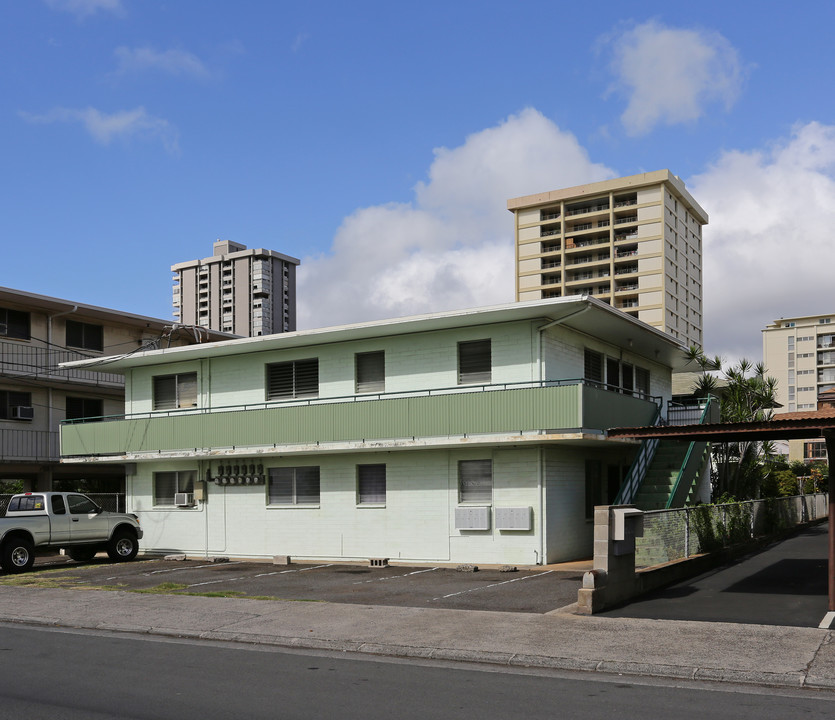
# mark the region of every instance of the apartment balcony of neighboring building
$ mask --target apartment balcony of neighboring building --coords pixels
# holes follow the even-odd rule
[[[622,297],[618,298],[615,303],[615,307],[622,310],[634,309],[638,308],[639,304],[639,300],[636,294],[635,296]]]
[[[817,358],[817,364],[819,367],[822,366],[835,365],[835,351],[826,351],[822,352],[819,352]]]
[[[543,274],[541,277],[541,284],[544,286],[548,285],[561,284],[561,273],[552,273],[550,274]]]
[[[615,293],[633,292],[638,290],[639,286],[637,280],[620,280],[616,281],[615,286]]]
[[[608,266],[610,262],[610,257],[608,252],[595,254],[593,253],[584,253],[586,254],[572,256],[567,258],[565,263],[566,267],[580,265],[587,266],[598,267],[602,264]]]
[[[818,370],[817,381],[819,383],[835,383],[835,368],[827,368]]]
[[[71,369],[62,369],[57,366],[61,363],[88,358],[89,354],[65,350],[33,346],[16,342],[0,341],[0,376],[11,378],[19,378],[36,383],[42,381],[50,384],[63,383],[71,385],[82,384],[120,388],[124,388],[124,376],[120,374]]]
[[[561,223],[554,223],[556,224],[543,225],[540,229],[540,237],[545,238],[547,237],[558,236],[561,234]]]
[[[637,205],[637,193],[626,193],[624,194],[619,194],[614,197],[613,208],[616,212],[626,208],[632,207]]]
[[[544,209],[540,211],[540,222],[545,222],[560,219],[561,217],[561,212],[559,207],[555,208],[550,208]]]
[[[566,278],[566,286],[581,282],[589,282],[587,281],[603,278],[609,278],[610,272],[608,268],[604,268],[600,269],[585,269],[567,273]],[[610,284],[607,280],[606,285]]]
[[[561,242],[559,241],[556,242],[552,241],[541,243],[541,247],[540,250],[542,254],[554,253],[558,253],[561,249]]]
[[[15,462],[24,463],[38,463],[59,462],[60,458],[59,435],[58,431],[6,428],[1,428],[0,433],[0,462],[9,463]]]
[[[618,246],[615,251],[615,258],[618,259],[632,257],[638,255],[638,246],[636,242],[632,244]]]
[[[824,335],[819,335],[817,342],[817,348],[820,349],[835,348],[835,335],[829,334]]]
[[[631,263],[625,264],[616,265],[614,271],[616,276],[622,275],[626,275],[637,274],[639,270],[637,263]]]
[[[541,268],[544,269],[558,268],[561,267],[561,259],[558,255],[557,257],[552,256],[550,257],[541,257]]]

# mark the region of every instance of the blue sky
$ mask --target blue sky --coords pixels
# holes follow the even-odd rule
[[[712,219],[704,234],[705,347],[710,354],[761,357],[760,329],[777,317],[835,311],[832,277],[835,255],[829,236],[835,215],[835,119],[833,115],[834,5],[810,2],[782,3],[681,3],[433,2],[322,2],[98,0],[1,0],[0,5],[0,134],[3,152],[1,285],[164,318],[171,318],[171,264],[209,255],[217,237],[300,257],[299,326],[307,327],[513,301],[513,233],[507,198],[665,167],[682,177]]]

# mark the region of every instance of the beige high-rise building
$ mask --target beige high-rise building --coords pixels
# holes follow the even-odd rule
[[[815,411],[818,407],[818,396],[825,391],[835,389],[835,314],[784,318],[776,320],[763,330],[763,360],[769,375],[777,379],[777,400],[783,407],[783,412]],[[803,460],[807,462],[826,459],[826,448],[823,439],[789,441],[789,456],[791,460]]]
[[[589,294],[675,337],[687,346],[702,346],[702,227],[708,223],[708,215],[688,192],[682,180],[667,170],[663,170],[516,198],[508,201],[508,209],[514,213],[516,248],[516,299],[523,300]]]
[[[296,266],[300,263],[298,259],[266,249],[248,249],[240,243],[219,240],[214,243],[212,257],[175,264],[170,268],[174,274],[173,300],[174,316],[183,324],[201,326],[242,336],[259,336],[296,330]]]

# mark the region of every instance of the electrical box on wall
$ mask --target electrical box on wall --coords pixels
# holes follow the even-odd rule
[[[205,484],[202,482],[198,482],[194,484],[193,495],[194,500],[199,502],[205,500]]]
[[[455,528],[461,530],[490,530],[490,507],[470,507],[464,506],[455,508]]]
[[[495,508],[495,524],[497,530],[511,530],[530,531],[532,528],[532,509],[529,505],[528,507],[517,507]]]

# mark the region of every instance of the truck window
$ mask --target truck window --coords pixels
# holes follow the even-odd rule
[[[8,510],[13,512],[18,511],[26,511],[45,510],[45,503],[44,496],[40,495],[25,495],[12,498]]]
[[[67,496],[67,502],[71,514],[87,514],[96,513],[98,510],[98,506],[85,496],[72,494]]]
[[[53,495],[51,499],[52,505],[52,513],[55,515],[66,514],[66,510],[64,502],[63,496],[59,495]]]

